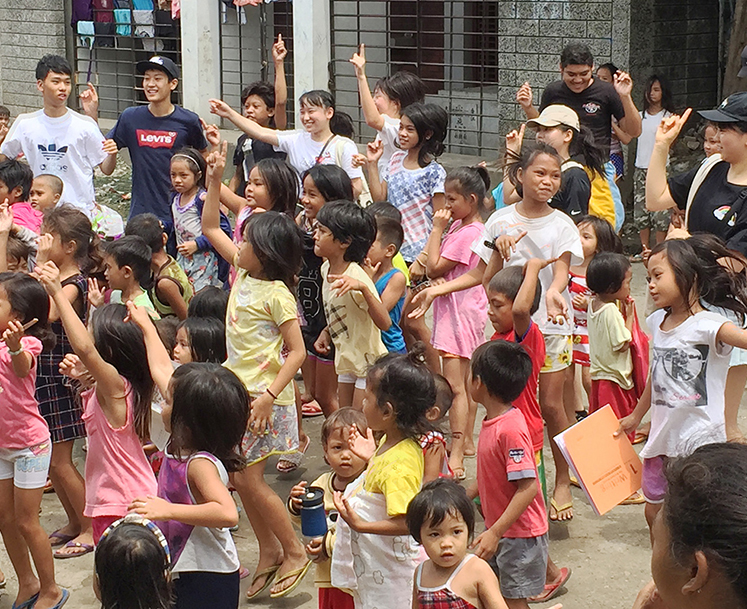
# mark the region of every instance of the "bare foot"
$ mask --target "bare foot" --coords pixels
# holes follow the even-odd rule
[[[553,496],[550,502],[550,510],[549,519],[552,521],[570,521],[573,517],[573,500],[570,488],[570,485],[556,485]]]
[[[55,586],[50,592],[42,594],[40,592],[38,599],[33,605],[33,609],[50,609],[58,605],[63,599],[63,597],[69,596],[69,592],[65,591],[57,586]]]

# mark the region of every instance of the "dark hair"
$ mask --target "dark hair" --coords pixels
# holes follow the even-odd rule
[[[433,374],[436,390],[436,399],[434,405],[439,407],[442,419],[448,412],[453,404],[454,396],[454,392],[452,386],[446,378],[440,374]]]
[[[327,202],[338,200],[345,200],[350,201],[354,200],[354,196],[352,182],[346,171],[337,165],[325,164],[315,164],[305,172],[302,177],[302,182],[309,176],[322,197]]]
[[[425,364],[423,343],[416,343],[409,353],[405,354],[390,353],[378,359],[368,371],[367,382],[372,389],[372,393],[376,396],[377,406],[383,410],[387,404],[391,405],[397,427],[404,437],[414,439],[432,429],[425,416],[427,411],[434,405],[436,398],[436,390],[433,375]]]
[[[31,246],[11,232],[8,237],[6,248],[6,258],[13,258],[19,261],[24,261],[28,264],[29,257],[32,251]]]
[[[335,113],[330,122],[330,129],[334,134],[353,140],[355,137],[355,129],[353,119],[348,113],[336,110]]]
[[[600,252],[593,257],[588,266],[586,277],[588,288],[594,293],[607,295],[612,294],[621,289],[625,276],[631,265],[627,257],[620,253],[604,252]]]
[[[350,244],[344,255],[344,260],[362,263],[376,237],[376,227],[373,217],[364,210],[357,204],[350,201],[332,201],[323,206],[317,215],[317,222],[330,230],[334,239],[340,242]]]
[[[299,199],[298,175],[292,167],[284,160],[273,158],[267,158],[259,161],[255,166],[266,186],[272,205],[271,211],[279,212],[293,215]]]
[[[213,318],[225,323],[229,295],[226,291],[215,286],[207,286],[195,294],[191,300],[188,307],[188,317],[205,318]]]
[[[651,90],[655,82],[659,82],[662,93],[661,105],[664,110],[675,114],[675,109],[672,89],[667,78],[661,75],[653,74],[647,79],[644,90],[643,103],[643,108],[644,112],[648,111],[651,104],[650,99]]]
[[[134,396],[134,430],[143,443],[149,438],[150,428],[151,405],[154,385],[147,364],[147,354],[142,331],[137,324],[124,321],[128,316],[127,307],[122,304],[108,304],[94,310],[91,320],[93,342],[102,359],[114,367],[120,375],[130,382]]]
[[[209,452],[219,459],[229,472],[241,471],[247,463],[241,454],[240,445],[247,425],[249,414],[249,397],[245,386],[232,371],[216,363],[192,362],[183,365],[176,369],[172,377],[171,386],[173,408],[171,416],[172,434],[167,447],[172,454],[177,454],[183,449]]]
[[[416,103],[408,105],[402,112],[402,116],[406,116],[413,124],[417,133],[419,150],[418,155],[418,163],[420,167],[424,167],[444,152],[445,148],[444,142],[447,134],[449,118],[447,111],[435,104]]]
[[[192,360],[196,362],[223,363],[227,357],[226,349],[225,326],[224,322],[214,318],[189,317],[178,324],[177,331],[183,328],[189,338]]]
[[[206,171],[207,165],[203,155],[196,149],[189,147],[184,147],[176,151],[175,151],[171,158],[171,162],[178,158],[186,161],[193,174],[195,174],[196,184],[198,188],[205,188]]]
[[[352,125],[346,125],[345,117],[337,117],[335,105],[335,100],[332,94],[325,90],[312,90],[305,93],[299,98],[299,106],[305,105],[319,107],[326,110],[330,108],[335,112],[329,122],[329,128],[333,134],[342,135]]]
[[[0,287],[5,293],[12,312],[16,313],[21,324],[25,324],[36,318],[37,322],[25,331],[25,335],[35,337],[41,341],[44,349],[48,351],[55,347],[56,337],[49,325],[49,318],[50,300],[43,286],[35,279],[26,273],[16,272],[0,272]]]
[[[95,553],[95,570],[98,580],[103,609],[170,609],[173,605],[171,580],[168,573],[170,568],[169,556],[153,532],[141,524],[122,522],[99,541]]]
[[[245,240],[251,244],[255,255],[261,264],[265,279],[283,281],[292,291],[295,285],[295,277],[300,271],[302,265],[303,245],[303,235],[300,229],[288,215],[272,211],[262,213],[252,214],[243,227]]]
[[[532,364],[530,356],[521,345],[503,340],[493,340],[478,347],[473,354],[471,361],[471,370],[473,378],[479,379],[486,387],[488,394],[506,404],[511,403],[519,397],[525,388],[532,371]]]
[[[71,205],[65,204],[51,209],[45,213],[41,232],[57,233],[63,244],[74,241],[76,245],[74,257],[83,272],[87,273],[103,268],[103,262],[100,237],[93,231],[91,223],[87,215]]]
[[[381,79],[376,83],[375,88],[380,90],[385,94],[393,101],[398,103],[401,110],[415,103],[423,103],[427,91],[427,87],[423,80],[418,76],[406,70],[401,70],[391,75]]]
[[[612,77],[618,72],[618,69],[616,65],[610,62],[599,65],[597,68],[597,72],[601,69],[605,69],[609,71]]]
[[[747,133],[747,121],[735,121],[737,122],[723,123],[716,123],[715,125],[717,129],[721,131],[730,130],[738,131],[739,133],[743,134]]]
[[[542,142],[534,142],[523,146],[521,152],[517,154],[511,151],[507,151],[506,156],[506,162],[504,166],[504,175],[507,175],[511,183],[515,188],[518,194],[523,197],[523,187],[518,178],[518,170],[521,169],[524,171],[529,168],[538,157],[544,154],[553,158],[557,162],[559,169],[562,165],[562,159],[556,150],[551,146]]]
[[[360,411],[351,407],[344,407],[337,410],[324,420],[321,430],[321,438],[322,446],[326,448],[329,438],[333,432],[339,429],[346,429],[355,426],[361,434],[365,437],[367,433],[367,423],[365,415]]]
[[[41,58],[37,64],[35,74],[37,80],[44,80],[50,72],[72,76],[72,68],[67,59],[61,56],[52,54],[47,54]]]
[[[481,206],[486,194],[490,187],[490,178],[486,168],[479,166],[463,166],[449,171],[444,181],[456,190],[459,194],[468,199],[473,195],[475,195],[478,207]]]
[[[569,153],[571,157],[582,156],[584,165],[601,177],[605,177],[606,154],[595,141],[592,131],[585,125],[581,125],[580,131],[577,131],[571,127],[564,125],[560,125],[559,128],[566,130],[570,129],[573,134],[572,139],[569,145]]]
[[[40,174],[35,176],[34,175],[34,180],[38,179],[42,179],[48,182],[48,183],[56,194],[62,194],[64,187],[64,182],[57,176],[53,174]]]
[[[132,269],[134,277],[144,289],[147,289],[152,278],[151,266],[151,260],[152,254],[151,249],[143,239],[143,238],[137,235],[125,235],[119,239],[105,244],[104,249],[105,253],[113,258],[118,267],[128,266]]]
[[[20,201],[28,201],[33,179],[33,172],[27,163],[13,159],[6,159],[0,163],[0,181],[4,183],[8,190],[11,191],[20,186],[22,191]]]
[[[164,246],[163,241],[164,229],[160,220],[155,214],[149,213],[145,213],[132,217],[127,223],[125,229],[125,235],[135,235],[140,236],[151,249],[152,254],[162,251]]]
[[[593,228],[597,241],[597,246],[596,253],[607,252],[623,254],[623,246],[621,238],[615,231],[613,226],[606,219],[591,215],[584,215],[576,218],[576,226],[589,225]]]
[[[395,254],[399,251],[404,240],[404,233],[402,225],[394,219],[383,216],[380,216],[375,219],[376,225],[377,237],[384,246],[395,245]]]
[[[522,266],[509,266],[502,269],[490,280],[488,287],[488,291],[504,295],[508,299],[513,302],[516,298],[520,290],[525,278],[524,269]],[[533,315],[539,308],[542,292],[541,282],[537,281],[535,293],[529,314]]]
[[[560,59],[561,67],[564,68],[570,65],[584,65],[593,66],[594,60],[592,53],[587,45],[579,42],[571,42],[564,47],[561,53]]]
[[[10,118],[11,112],[10,114],[10,110],[6,107],[2,105],[0,105],[0,117],[5,117]]]
[[[410,534],[418,543],[422,545],[421,530],[426,525],[433,527],[437,526],[450,516],[463,519],[466,525],[469,539],[473,538],[475,522],[474,506],[468,497],[465,489],[455,481],[447,479],[436,479],[426,484],[422,489],[409,503],[406,514],[406,522]]]
[[[170,315],[154,321],[154,323],[160,339],[162,343],[168,352],[170,357],[173,358],[173,353],[176,343],[176,335],[177,329],[181,322],[177,317]]]
[[[365,210],[374,217],[387,217],[395,220],[401,224],[402,220],[402,212],[392,204],[386,201],[381,201],[370,204]]]
[[[747,260],[740,254],[727,248],[721,240],[713,235],[700,233],[683,240],[679,239],[668,240],[658,244],[652,249],[651,256],[662,253],[666,256],[673,271],[677,286],[691,313],[691,294],[695,289],[696,297],[715,307],[720,307],[735,312],[741,326],[747,317],[747,277],[744,271],[734,272],[718,261],[736,261],[739,268],[747,266]]]
[[[242,90],[240,99],[242,108],[250,96],[257,96],[264,102],[268,110],[274,110],[276,102],[275,99],[275,90],[272,84],[262,81],[256,81],[248,85]]]
[[[696,551],[704,552],[713,570],[715,565],[738,600],[741,607],[747,605],[747,554],[743,546],[747,527],[745,498],[747,494],[747,446],[741,443],[712,443],[699,447],[691,455],[670,461],[665,472],[668,485],[662,515],[670,536],[669,547],[673,561],[682,566],[687,565]]]

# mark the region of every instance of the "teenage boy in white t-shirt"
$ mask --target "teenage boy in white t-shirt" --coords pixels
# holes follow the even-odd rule
[[[34,112],[19,115],[13,123],[0,148],[0,161],[24,154],[35,175],[46,174],[56,175],[65,183],[60,203],[72,204],[91,216],[94,210],[95,198],[93,182],[94,169],[102,163],[116,146],[111,140],[105,140],[95,121],[68,108],[67,103],[72,87],[72,68],[65,58],[55,55],[45,55],[38,63],[36,69],[37,87],[43,96],[43,108]],[[103,171],[108,175],[112,171]]]

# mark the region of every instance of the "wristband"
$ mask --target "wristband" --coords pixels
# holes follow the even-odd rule
[[[265,391],[275,400],[277,400],[278,399],[276,395],[271,392],[269,388],[268,387]]]
[[[9,350],[9,354],[11,357],[20,355],[20,354],[24,352],[24,347],[21,345],[18,350],[14,351]]]

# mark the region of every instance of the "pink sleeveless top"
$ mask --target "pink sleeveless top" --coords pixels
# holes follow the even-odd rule
[[[125,425],[115,430],[109,423],[99,403],[94,387],[82,394],[84,409],[83,418],[88,438],[88,453],[85,467],[86,501],[84,515],[88,517],[111,516],[121,517],[125,515],[132,500],[137,497],[157,495],[157,481],[143,451],[141,442],[134,428],[134,396],[130,383],[123,378],[126,393],[127,413]]]

